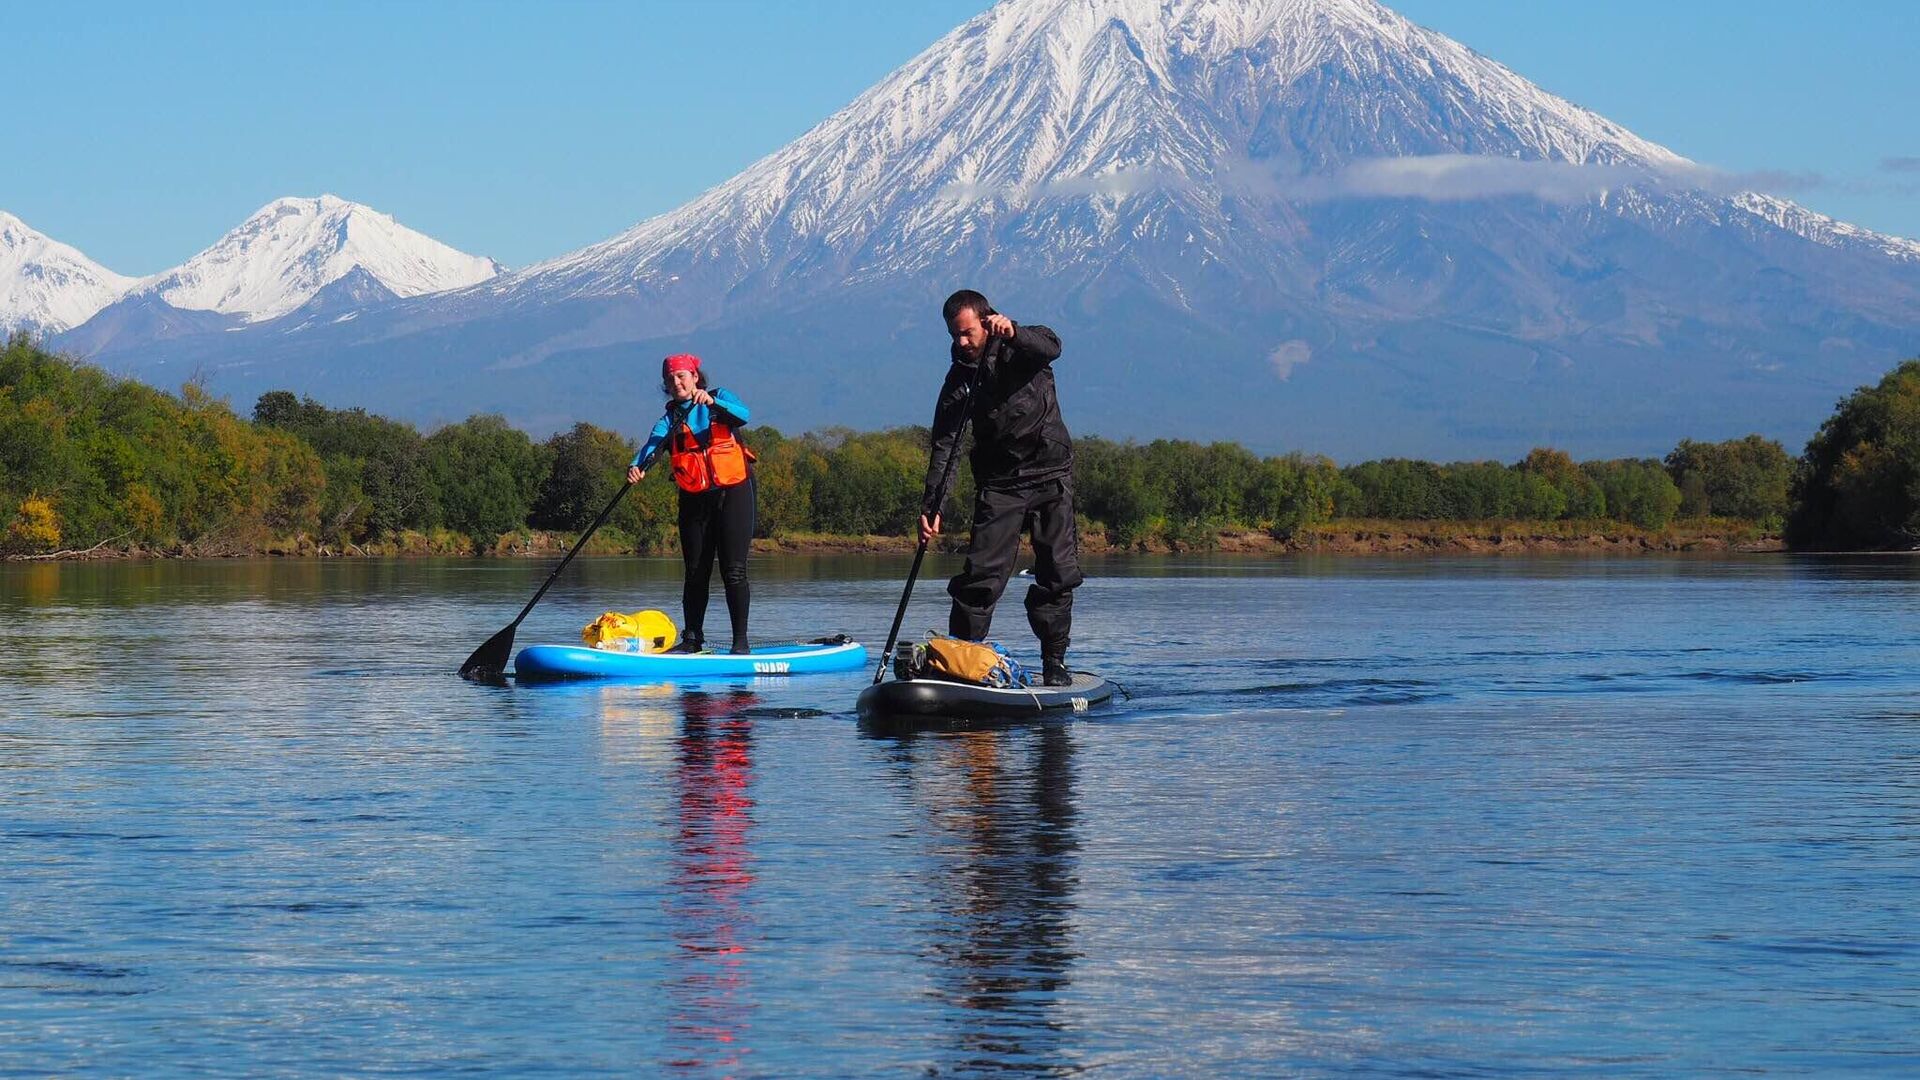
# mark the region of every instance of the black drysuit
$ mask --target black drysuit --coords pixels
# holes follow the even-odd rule
[[[988,635],[993,611],[1014,568],[1022,532],[1030,534],[1035,554],[1034,581],[1024,598],[1027,615],[1047,664],[1063,664],[1070,637],[1073,589],[1082,582],[1073,504],[1071,440],[1060,413],[1051,365],[1061,352],[1060,340],[1049,328],[1017,325],[1012,338],[990,338],[977,365],[956,348],[936,408],[922,510],[930,517],[941,509],[934,502],[950,458],[957,450],[962,422],[971,417],[974,442],[970,457],[977,490],[967,563],[947,586],[953,601],[948,632],[957,637],[980,641]]]

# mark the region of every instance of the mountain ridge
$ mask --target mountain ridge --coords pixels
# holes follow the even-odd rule
[[[35,230],[13,214],[0,209],[0,337],[17,330],[42,333],[62,332],[87,320],[134,284],[134,279],[114,273],[73,248]]]
[[[397,296],[409,297],[471,285],[497,275],[502,267],[490,258],[468,255],[401,225],[388,214],[325,193],[317,197],[284,197],[270,202],[184,264],[143,280],[138,287],[179,308],[214,311],[257,322],[283,315],[306,303],[318,290],[359,266]]]
[[[631,422],[609,393],[668,351],[714,352],[735,377],[781,404],[767,416],[783,427],[921,422],[928,374],[898,356],[944,357],[936,305],[954,286],[979,286],[1011,314],[1063,332],[1062,401],[1110,435],[1247,433],[1260,449],[1509,455],[1543,439],[1589,453],[1639,450],[1684,436],[1807,432],[1837,395],[1884,370],[1920,329],[1920,249],[1749,191],[1368,0],[1010,0],[963,24],[806,133],[684,205],[588,247],[464,288],[369,308],[346,323],[289,327],[274,321],[103,356],[133,372],[158,362],[218,364],[238,395],[287,384],[350,404],[382,400],[420,418],[499,410],[527,426]],[[1170,384],[1209,401],[1204,415],[1164,408]]]
[[[504,269],[495,260],[466,254],[406,227],[379,211],[329,194],[311,198],[285,197],[268,203],[210,246],[178,266],[139,279],[114,273],[72,248],[35,231],[12,214],[0,210],[0,333],[20,329],[47,335],[73,331],[105,313],[104,321],[69,339],[69,346],[90,354],[117,343],[131,346],[181,336],[185,327],[226,330],[228,321],[186,314],[205,312],[251,322],[270,320],[300,308],[327,287],[359,269],[395,299],[460,287],[495,276]]]

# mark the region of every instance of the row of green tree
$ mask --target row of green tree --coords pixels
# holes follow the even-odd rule
[[[18,335],[0,349],[0,548],[15,555],[110,544],[213,553],[266,550],[296,536],[343,547],[376,543],[422,550],[492,549],[532,530],[574,531],[586,526],[618,489],[635,445],[621,434],[583,423],[539,443],[496,416],[478,416],[424,434],[409,424],[276,391],[262,396],[247,419],[190,384],[177,397],[51,354]],[[1759,435],[1714,444],[1683,440],[1666,458],[1575,462],[1561,450],[1537,449],[1517,463],[1380,460],[1342,467],[1317,455],[1259,456],[1235,444],[1157,440],[1143,445],[1090,437],[1077,442],[1075,492],[1084,524],[1121,546],[1165,541],[1205,544],[1222,529],[1263,529],[1282,537],[1316,524],[1359,519],[1434,521],[1615,521],[1657,531],[1679,518],[1741,519],[1809,548],[1908,547],[1920,538],[1920,359],[1844,400],[1798,460]],[[924,427],[861,433],[839,428],[795,437],[753,427],[761,535],[907,534],[919,511],[928,442]],[[663,474],[649,479],[622,501],[609,523],[609,541],[656,549],[673,544],[676,499]],[[962,521],[973,494],[964,467],[946,513]]]

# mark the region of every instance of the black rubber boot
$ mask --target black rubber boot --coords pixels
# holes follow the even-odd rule
[[[1071,686],[1073,679],[1072,674],[1065,664],[1065,650],[1056,650],[1043,651],[1043,684],[1048,687],[1062,687]]]
[[[688,636],[683,638],[671,648],[666,651],[671,654],[691,654],[701,652],[705,646],[702,638],[695,636]]]

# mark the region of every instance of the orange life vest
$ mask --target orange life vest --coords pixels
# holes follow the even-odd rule
[[[707,447],[701,447],[691,427],[683,421],[670,436],[669,449],[674,481],[682,491],[696,494],[714,488],[732,487],[748,479],[748,465],[758,458],[735,435],[732,428],[712,418],[709,428],[711,438]]]

